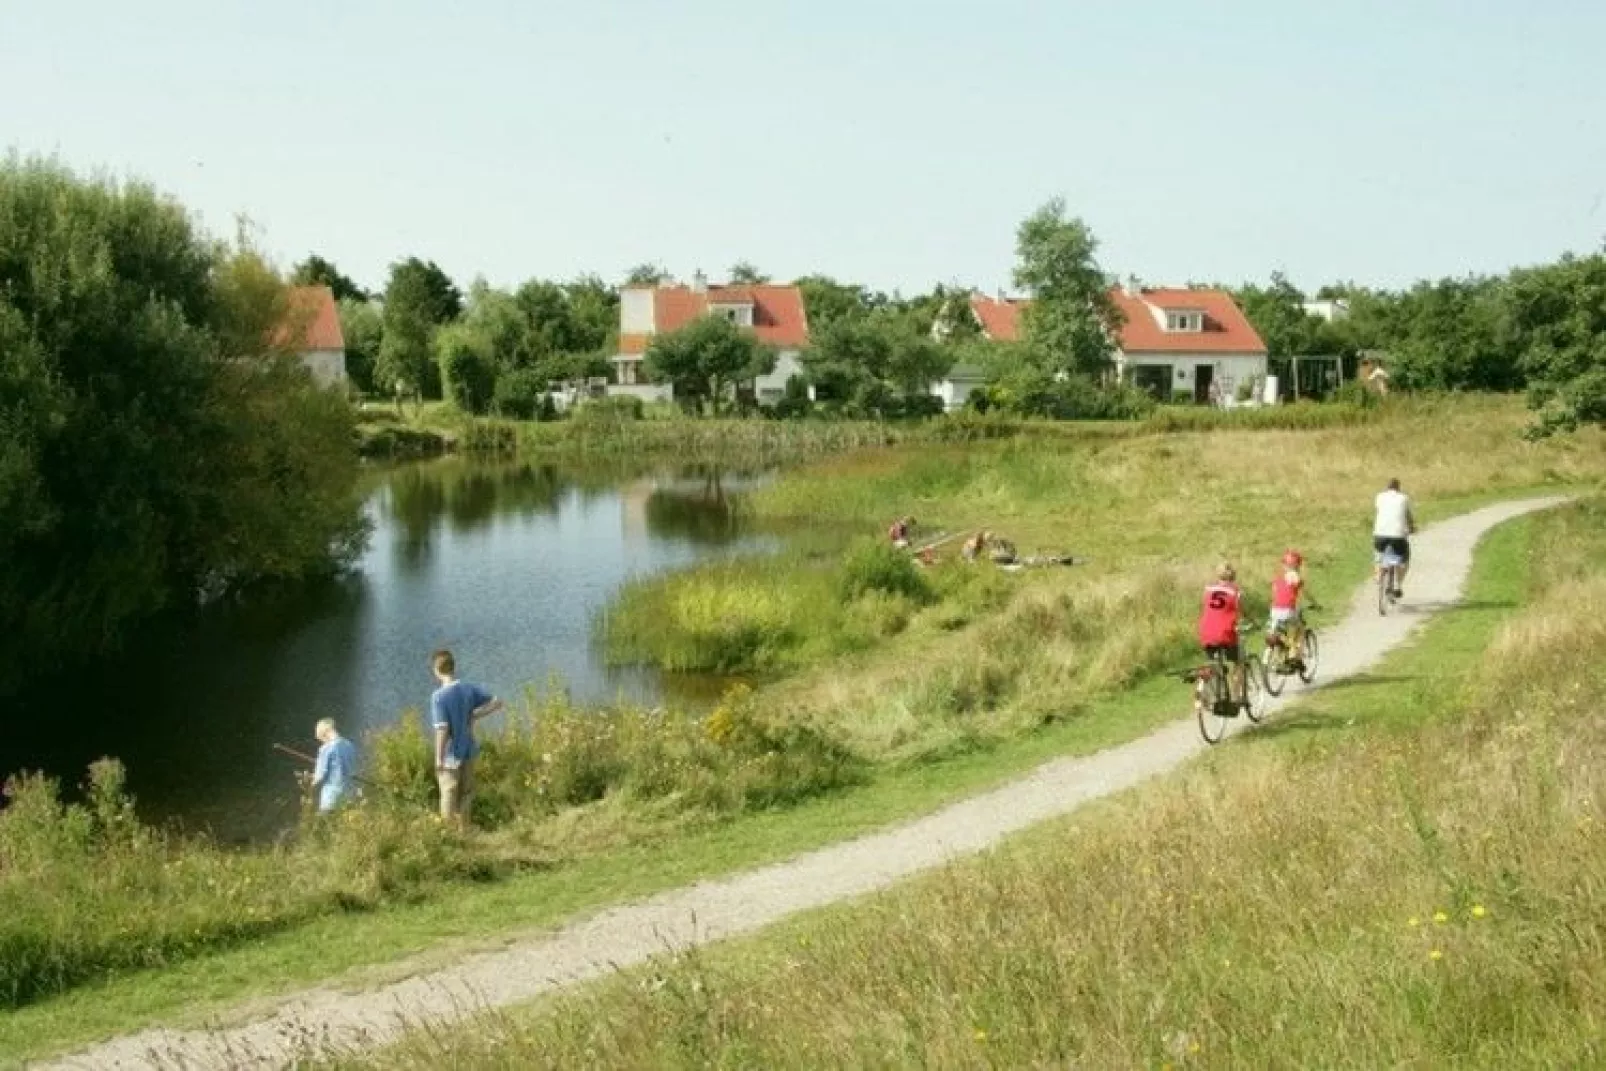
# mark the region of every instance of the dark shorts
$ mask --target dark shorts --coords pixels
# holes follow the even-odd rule
[[[1233,662],[1242,662],[1241,646],[1237,643],[1232,644],[1212,645],[1204,645],[1204,652],[1207,659],[1214,657],[1219,654],[1227,660]]]
[[[1410,560],[1410,546],[1408,538],[1380,537],[1374,536],[1374,552],[1380,557],[1386,553],[1392,552],[1403,563],[1408,564]]]

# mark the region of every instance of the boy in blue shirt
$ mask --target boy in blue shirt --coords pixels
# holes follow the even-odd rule
[[[435,734],[434,753],[442,820],[461,826],[469,813],[473,790],[473,762],[479,751],[473,729],[474,723],[503,709],[503,701],[492,696],[481,687],[457,680],[454,655],[443,648],[432,655],[432,669],[439,685],[431,697],[431,719]]]
[[[332,718],[324,718],[317,722],[314,733],[320,744],[311,784],[318,795],[318,813],[329,813],[346,801],[355,777],[356,753],[353,743],[340,735]]]

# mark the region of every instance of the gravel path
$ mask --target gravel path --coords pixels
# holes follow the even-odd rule
[[[520,1001],[642,961],[661,952],[747,933],[797,912],[852,898],[996,844],[1010,834],[1174,768],[1206,747],[1190,717],[1139,739],[1086,757],[1056,760],[999,789],[959,802],[908,824],[814,851],[783,863],[687,887],[577,921],[547,936],[467,957],[450,968],[360,993],[319,987],[289,998],[268,1018],[219,1032],[153,1030],[114,1039],[47,1066],[62,1069],[122,1069],[283,1067],[311,1047],[375,1045],[395,1037],[405,1026],[445,1021]],[[1403,641],[1425,616],[1458,601],[1479,536],[1503,520],[1564,501],[1554,496],[1495,505],[1428,527],[1414,539],[1414,562],[1401,611],[1379,619],[1371,585],[1363,585],[1342,624],[1323,631],[1321,681],[1331,681],[1361,672]],[[1296,680],[1273,709],[1300,694]],[[1178,707],[1188,703],[1179,684]]]

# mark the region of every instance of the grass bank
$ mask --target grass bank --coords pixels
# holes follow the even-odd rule
[[[777,420],[760,417],[692,418],[666,406],[637,407],[626,404],[588,404],[563,419],[543,421],[474,417],[443,401],[398,407],[370,401],[359,408],[359,449],[367,458],[400,460],[457,451],[498,457],[561,458],[638,458],[650,455],[698,463],[727,463],[745,466],[785,464],[851,450],[924,443],[941,444],[1021,439],[1046,442],[1103,441],[1188,430],[1241,429],[1311,430],[1379,422],[1421,404],[1403,398],[1375,405],[1301,402],[1285,406],[1227,411],[1196,407],[1163,406],[1141,419],[1125,421],[1045,421],[967,412],[925,419],[885,421]]]
[[[755,507],[771,517],[795,516],[811,493],[824,524],[881,526],[887,493],[923,496],[925,516],[1009,516],[1007,531],[1029,551],[1026,533],[1077,536],[1073,549],[1097,548],[1093,566],[1005,575],[986,570],[925,575],[927,596],[832,579],[827,593],[847,615],[855,605],[908,599],[903,627],[868,629],[864,646],[827,654],[725,705],[723,718],[651,717],[640,711],[576,711],[536,696],[486,762],[481,832],[459,839],[432,827],[423,809],[374,804],[271,851],[233,852],[136,828],[87,808],[63,808],[44,784],[0,816],[0,942],[15,950],[6,1015],[0,1017],[0,1055],[30,1052],[171,1015],[194,1016],[206,1002],[277,991],[349,968],[443,950],[503,930],[545,926],[579,909],[785,855],[926,810],[1055,754],[1083,751],[1127,739],[1180,712],[1177,684],[1153,676],[1187,651],[1199,579],[1218,553],[1269,566],[1286,543],[1304,537],[1318,592],[1346,591],[1365,571],[1364,525],[1371,491],[1397,465],[1429,517],[1531,485],[1599,478],[1601,441],[1594,436],[1530,446],[1514,434],[1524,416],[1515,404],[1480,403],[1436,420],[1317,432],[1216,432],[1026,447],[1016,442],[878,451],[812,466],[760,492]],[[399,733],[374,745],[381,775],[422,796],[428,791],[422,743]],[[1144,510],[1143,479],[1156,493]],[[106,813],[123,813],[113,792]]]
[[[1323,693],[1267,729],[1238,739],[1175,776],[1027,833],[994,853],[849,907],[816,913],[757,938],[667,960],[551,1001],[335,1063],[342,1068],[585,1066],[642,1067],[998,1066],[1183,1067],[1294,1066],[1597,1066],[1606,1056],[1599,1027],[1606,1014],[1606,754],[1606,510],[1599,501],[1500,528],[1480,550],[1465,607],[1444,615],[1375,673]]]

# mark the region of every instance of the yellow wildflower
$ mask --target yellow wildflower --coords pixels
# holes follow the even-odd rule
[[[974,1038],[978,1043],[987,1041],[988,1036],[987,1032],[984,1029],[976,1028],[973,1034]]]
[[[1429,952],[1429,959],[1433,961],[1438,961],[1442,959],[1443,955],[1442,951],[1438,949],[1434,949]]]
[[[1444,911],[1440,910],[1434,912],[1433,919],[1434,923],[1440,925],[1445,924],[1448,920],[1448,916]]]
[[[1474,905],[1471,909],[1471,916],[1480,919],[1486,916],[1486,909],[1481,905]]]
[[[1408,919],[1408,925],[1412,927],[1416,927],[1420,925],[1420,918],[1413,916]]]

